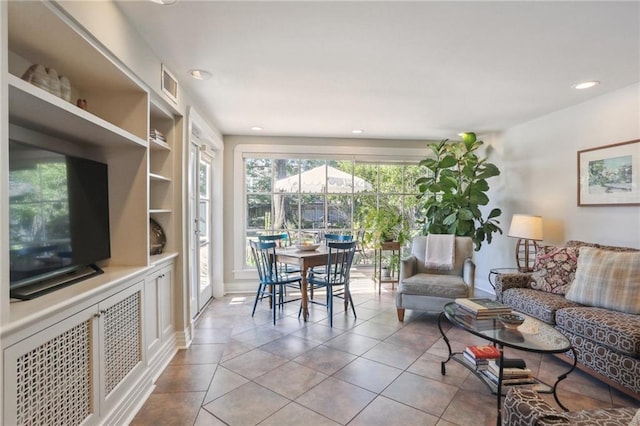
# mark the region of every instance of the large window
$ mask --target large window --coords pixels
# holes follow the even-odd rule
[[[418,228],[415,221],[417,189],[414,184],[419,168],[416,164],[402,163],[361,162],[352,160],[300,159],[264,157],[253,155],[244,158],[245,193],[245,238],[247,247],[249,239],[256,239],[258,235],[277,232],[287,232],[293,240],[322,233],[357,233],[362,226],[365,215],[372,209],[391,209],[406,218],[411,229]],[[251,260],[245,255],[244,264]]]

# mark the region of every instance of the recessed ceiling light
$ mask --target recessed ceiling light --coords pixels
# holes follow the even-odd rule
[[[601,83],[598,81],[586,81],[574,85],[573,88],[580,90],[591,88]]]
[[[207,80],[211,78],[212,74],[209,72],[204,70],[198,69],[193,69],[189,71],[189,73],[192,78],[199,80]]]
[[[259,126],[252,126],[250,129],[254,131],[262,131],[263,129],[263,127]]]
[[[360,129],[355,129],[350,132],[353,134],[360,134],[364,133],[364,130]]]
[[[148,0],[150,1],[157,4],[164,5],[171,5],[176,3],[178,1],[176,0]]]

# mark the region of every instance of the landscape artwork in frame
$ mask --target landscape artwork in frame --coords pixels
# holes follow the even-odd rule
[[[640,139],[578,151],[578,206],[635,205],[640,205]]]

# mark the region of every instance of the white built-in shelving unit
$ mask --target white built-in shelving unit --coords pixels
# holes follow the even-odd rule
[[[0,93],[8,106],[1,117],[0,157],[8,155],[8,138],[35,144],[45,144],[57,151],[107,163],[109,171],[109,195],[111,258],[100,264],[105,273],[29,301],[11,301],[9,294],[8,247],[8,171],[1,167],[0,192],[3,222],[0,234],[3,259],[0,270],[0,359],[2,366],[0,424],[51,424],[61,419],[61,413],[67,413],[71,423],[122,423],[151,390],[153,381],[176,350],[174,321],[176,296],[182,294],[175,279],[174,264],[181,238],[176,205],[180,206],[175,164],[180,164],[181,120],[171,108],[79,26],[55,2],[0,2],[0,12],[7,25],[1,39],[1,51],[6,53],[1,79]],[[54,69],[71,82],[71,103],[22,79],[24,72],[35,63]],[[167,239],[164,254],[149,256],[149,218],[163,226]],[[47,390],[51,382],[66,388],[63,396]],[[149,139],[151,129],[161,131],[166,140]],[[23,390],[41,388],[35,384],[44,386],[42,393],[26,395]],[[87,109],[76,107],[75,99],[86,99]],[[118,343],[124,335],[126,344]]]

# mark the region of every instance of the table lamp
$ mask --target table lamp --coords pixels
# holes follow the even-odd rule
[[[536,241],[540,241],[543,239],[542,222],[541,216],[518,214],[514,214],[511,223],[508,234],[509,237],[518,238],[515,251],[518,269],[522,272],[529,272],[533,271],[533,266],[538,248]]]

